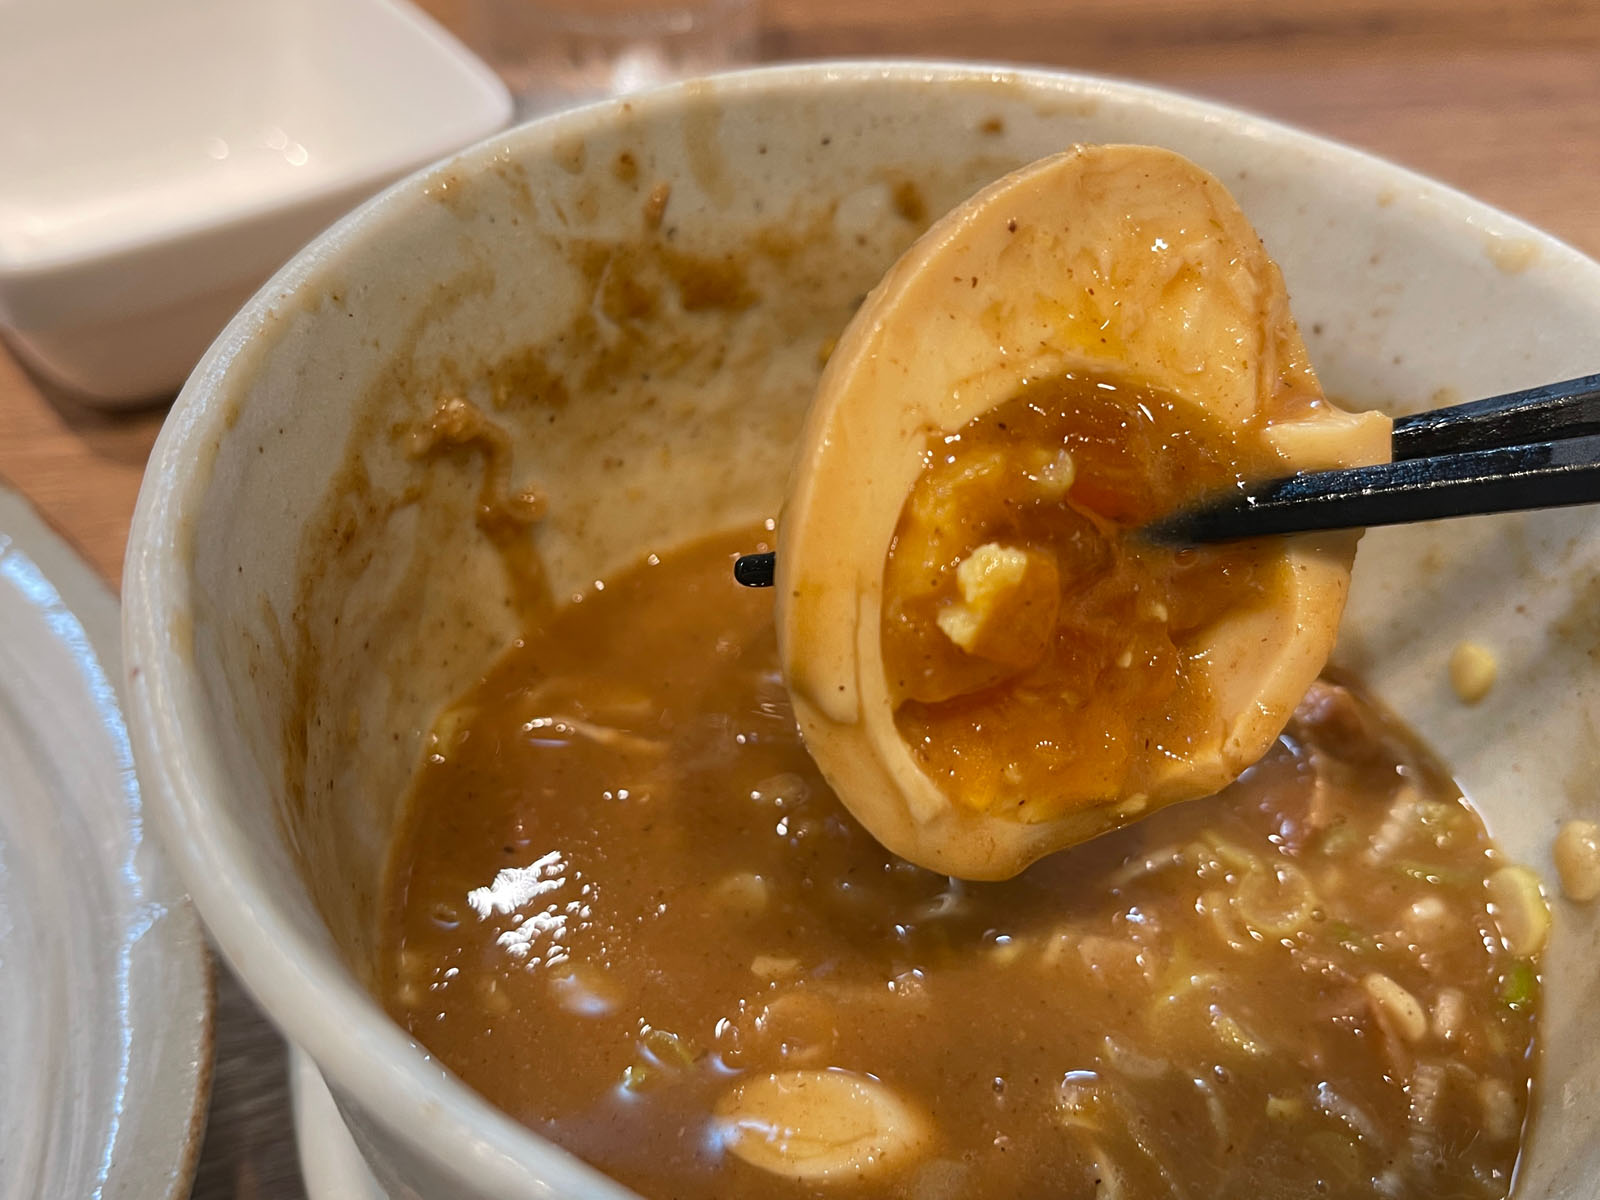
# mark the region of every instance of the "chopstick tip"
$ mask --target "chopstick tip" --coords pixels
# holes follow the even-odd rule
[[[769,587],[773,585],[775,572],[775,554],[770,552],[743,555],[735,560],[733,572],[735,581],[742,586],[756,588]]]

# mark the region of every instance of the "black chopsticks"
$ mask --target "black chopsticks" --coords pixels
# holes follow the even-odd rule
[[[1144,529],[1147,538],[1169,544],[1199,544],[1289,533],[1398,524],[1460,516],[1567,506],[1600,501],[1600,375],[1589,376],[1400,418],[1394,422],[1390,463],[1329,471],[1300,473],[1253,487],[1247,493],[1187,509]]]
[[[771,551],[740,556],[734,563],[734,575],[736,582],[743,586],[756,588],[773,586],[775,567],[775,553]]]
[[[1398,418],[1393,422],[1392,457],[1396,461],[1469,451],[1537,443],[1600,434],[1600,374],[1587,376]]]
[[[1148,526],[1142,533],[1153,541],[1177,545],[1232,541],[1271,535],[1397,524],[1461,516],[1557,507],[1600,502],[1600,374],[1596,374],[1395,419],[1391,443],[1392,461],[1377,465],[1291,475],[1250,488],[1248,493],[1198,505]],[[735,581],[754,588],[772,585],[775,556],[770,552],[739,557],[734,566]]]

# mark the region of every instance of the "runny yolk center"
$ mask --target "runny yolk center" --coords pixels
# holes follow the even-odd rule
[[[1032,384],[953,434],[931,438],[922,471],[903,506],[885,566],[881,647],[898,729],[920,765],[952,801],[979,812],[1014,810],[1021,820],[1044,820],[1122,796],[1136,807],[1167,764],[1215,749],[1223,733],[1206,680],[1203,633],[1230,612],[1262,605],[1288,584],[1285,565],[1260,543],[1177,549],[1147,543],[1136,530],[1188,503],[1274,473],[1275,458],[1254,423],[1230,431],[1175,396],[1085,375],[1068,375]]]

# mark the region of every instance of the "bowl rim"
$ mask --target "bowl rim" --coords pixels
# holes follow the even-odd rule
[[[228,782],[221,761],[207,739],[185,733],[205,728],[209,706],[179,629],[195,606],[188,527],[209,484],[210,466],[231,421],[223,396],[236,370],[249,370],[248,348],[281,305],[338,259],[346,245],[405,218],[437,174],[478,168],[502,153],[538,153],[607,126],[616,114],[668,112],[707,95],[730,98],[749,93],[803,98],[832,85],[942,86],[982,81],[1067,100],[1105,100],[1220,127],[1236,138],[1294,150],[1381,187],[1418,193],[1453,223],[1489,235],[1536,243],[1544,262],[1600,278],[1600,265],[1549,234],[1446,185],[1367,153],[1265,117],[1155,86],[1051,68],[936,60],[867,59],[764,66],[692,80],[543,117],[496,134],[400,180],[332,225],[274,275],[240,310],[198,364],[175,401],[151,455],[140,490],[125,559],[123,620],[130,728],[139,776],[167,846],[217,946],[254,998],[288,1038],[311,1056],[336,1093],[345,1093],[387,1130],[399,1133],[435,1168],[468,1176],[478,1188],[508,1197],[572,1193],[621,1199],[634,1193],[508,1116],[439,1065],[382,1008],[326,943],[304,935],[280,911],[271,891],[230,867],[230,847],[243,841],[240,829],[211,798]]]

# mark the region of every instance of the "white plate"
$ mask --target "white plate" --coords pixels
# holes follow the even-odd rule
[[[211,976],[199,923],[177,879],[147,833],[118,697],[121,670],[118,604],[107,588],[17,495],[0,488],[0,1015],[0,1196],[148,1200],[187,1195],[202,1127],[211,1066]]]

